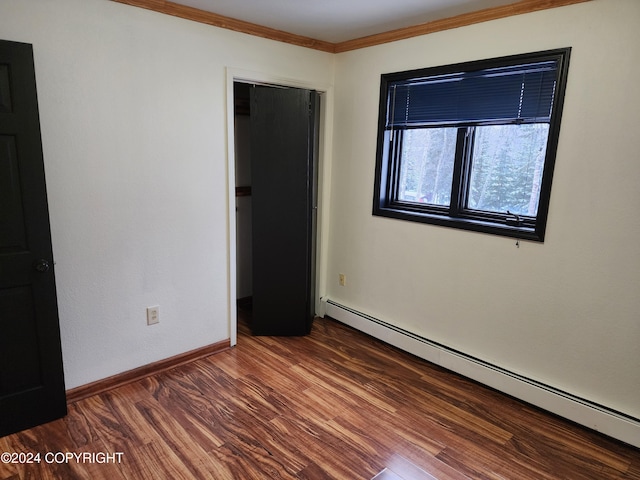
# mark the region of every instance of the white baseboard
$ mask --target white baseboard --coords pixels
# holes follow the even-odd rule
[[[633,418],[552,387],[530,379],[458,352],[385,322],[339,304],[329,299],[323,299],[323,309],[327,315],[343,323],[407,352],[531,404],[636,447],[640,447],[640,420]]]

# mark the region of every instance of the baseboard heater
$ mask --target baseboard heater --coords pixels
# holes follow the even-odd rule
[[[325,314],[341,322],[409,353],[531,404],[636,447],[640,447],[640,419],[638,419],[507,370],[425,338],[381,320],[335,302],[329,299],[323,299]]]

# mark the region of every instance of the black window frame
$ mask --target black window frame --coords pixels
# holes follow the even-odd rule
[[[571,47],[557,49],[406,71],[381,75],[379,119],[373,206],[373,215],[456,228],[542,242],[545,236],[554,168],[567,80]],[[549,129],[537,213],[535,217],[514,215],[510,212],[498,213],[467,209],[467,189],[472,161],[471,152],[475,129],[479,126],[501,124],[519,124],[519,121],[473,121],[455,125],[458,130],[451,196],[451,205],[447,207],[403,201],[399,200],[397,190],[402,136],[407,128],[389,127],[390,105],[389,89],[401,83],[438,76],[458,74],[462,72],[478,72],[489,69],[540,63],[538,62],[556,62],[555,90],[551,100],[551,110],[549,121]],[[443,124],[434,126],[452,126]]]

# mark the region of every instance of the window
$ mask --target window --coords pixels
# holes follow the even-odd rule
[[[566,48],[555,50],[382,75],[378,143],[373,214],[383,216],[539,241],[544,241],[551,186],[570,51]]]

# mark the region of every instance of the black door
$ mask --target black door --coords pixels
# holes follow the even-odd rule
[[[63,373],[54,272],[37,100],[32,48],[29,44],[0,41],[0,437],[8,434],[59,418],[66,414],[66,400]]]
[[[310,332],[315,311],[315,249],[317,198],[317,163],[319,96],[317,92],[302,89],[255,86],[250,90],[251,143],[253,295],[252,332],[257,335],[304,335]]]

